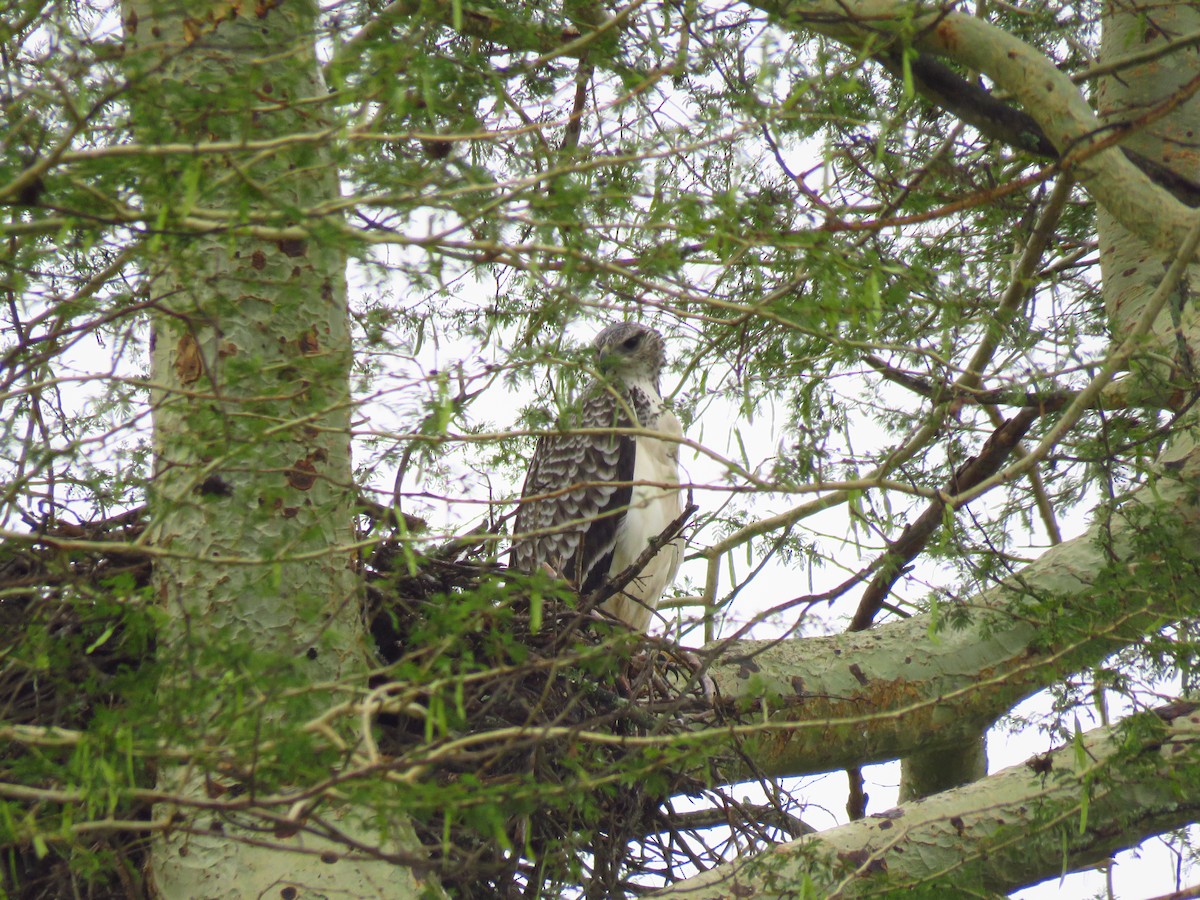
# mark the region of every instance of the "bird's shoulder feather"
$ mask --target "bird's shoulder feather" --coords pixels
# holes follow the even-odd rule
[[[540,437],[530,464],[514,526],[513,565],[528,572],[545,562],[587,592],[599,584],[608,571],[615,539],[630,498],[636,450],[635,440],[629,435],[584,433],[569,430]],[[596,384],[586,392],[578,412],[567,419],[573,429],[630,428],[629,397],[616,395],[611,387]]]

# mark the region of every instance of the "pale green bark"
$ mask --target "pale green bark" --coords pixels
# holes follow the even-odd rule
[[[1200,759],[1200,715],[1193,710],[1166,724],[1150,719],[1140,738],[1132,738],[1121,728],[1099,728],[1058,751],[1000,771],[982,781],[782,845],[770,852],[738,860],[672,886],[656,896],[697,900],[746,896],[759,898],[807,896],[829,898],[899,893],[905,885],[944,879],[944,889],[960,897],[976,891],[1007,892],[1107,858],[1114,850],[1193,821],[1200,812],[1200,798],[1186,788]]]
[[[925,4],[892,0],[750,0],[750,5],[765,11],[776,25],[826,35],[855,48],[878,50],[893,41],[908,40],[915,49],[955,60],[971,70],[985,75],[1037,121],[1053,145],[1072,160],[1071,172],[1098,202],[1126,227],[1163,252],[1172,252],[1182,243],[1197,215],[1158,186],[1114,148],[1092,151],[1108,134],[1078,89],[1044,54],[1007,32],[972,14],[944,9],[944,4]]]
[[[904,758],[902,762],[898,797],[901,802],[922,798],[976,781],[986,776],[988,771],[987,740],[986,731],[979,735],[973,735],[960,745],[915,753]]]
[[[1200,509],[1193,498],[1200,462],[1188,421],[1179,424],[1153,484],[1109,512],[1083,537],[1053,549],[1006,585],[970,602],[977,609],[968,628],[932,634],[930,617],[920,617],[869,632],[809,642],[724,648],[713,674],[724,696],[754,698],[770,712],[770,725],[748,742],[748,756],[772,774],[807,772],[918,752],[922,766],[909,767],[902,788],[906,796],[920,795],[979,773],[984,761],[972,736],[1026,695],[1102,658],[1148,631],[1200,611],[1195,571]],[[952,871],[954,886],[1005,892],[1104,857],[1112,850],[1195,820],[1196,803],[1179,799],[1179,783],[1168,777],[1177,761],[1160,759],[1152,774],[1141,767],[1116,789],[1082,808],[1088,779],[1058,779],[1051,794],[1022,767],[901,809],[899,838],[879,835],[895,823],[866,820],[707,874],[668,891],[668,896],[791,896],[809,887],[815,897],[880,887],[869,875],[888,872],[888,888]],[[1197,382],[1191,360],[1200,344],[1189,271],[1176,286],[1163,274],[1196,223],[1196,215],[1153,184],[1113,148],[1091,153],[1088,146],[1106,133],[1078,90],[1041,54],[978,18],[903,2],[757,2],[781,23],[820,32],[864,50],[897,36],[926,52],[946,55],[987,76],[1024,106],[1063,154],[1101,209],[1102,258],[1111,329],[1119,346],[1143,319],[1152,325],[1131,358],[1136,392],[1161,397]],[[1179,97],[1196,69],[1173,56],[1132,69],[1107,82],[1100,98],[1106,118],[1130,121]],[[1199,27],[1200,16],[1192,5],[1181,3],[1155,7],[1154,34],[1135,7],[1105,17],[1104,62]],[[1193,137],[1200,127],[1200,106],[1193,97],[1135,142],[1139,152],[1193,178],[1200,172]],[[1136,546],[1137,520],[1147,513],[1179,572],[1163,580],[1147,575],[1147,545]],[[1098,605],[1111,611],[1088,632],[1047,641],[1043,634],[1061,616],[1077,616]],[[1031,813],[1077,816],[1079,827],[1052,834],[1034,829]],[[1094,761],[1114,755],[1108,734],[1098,734],[1086,748]],[[1022,595],[1041,598],[1035,612],[1005,614]],[[1053,762],[1056,779],[1071,765],[1072,753],[1064,750]],[[1149,318],[1165,286],[1174,296],[1155,319]],[[1138,365],[1145,350],[1173,364]],[[1197,718],[1191,717],[1185,738],[1194,741]],[[994,827],[997,820],[1013,831],[1007,838]]]
[[[150,538],[159,552],[153,583],[168,618],[159,638],[165,708],[172,742],[241,752],[241,765],[255,765],[272,741],[287,741],[307,721],[364,685],[368,659],[352,540],[354,489],[349,458],[350,349],[343,255],[335,245],[317,238],[263,243],[232,232],[198,235],[175,223],[197,205],[292,226],[288,212],[338,197],[337,172],[324,148],[282,145],[273,151],[166,161],[139,184],[147,209],[162,210],[162,231],[148,256],[148,291],[154,302],[152,357],[155,467]],[[127,0],[123,5],[134,127],[149,141],[253,140],[312,130],[325,114],[317,99],[324,94],[312,45],[315,3],[247,4]],[[158,807],[158,816],[173,815],[172,828],[156,836],[152,875],[159,895],[170,898],[290,896],[417,897],[423,887],[410,869],[375,857],[370,848],[393,849],[399,822],[387,838],[365,823],[368,813],[317,796],[236,818],[204,813],[187,801],[250,788],[254,773],[201,761],[197,766],[160,768],[159,787],[180,799]]]
[[[1122,512],[1076,539],[1054,547],[1006,583],[967,601],[971,614],[965,626],[936,626],[933,615],[921,615],[861,632],[788,641],[742,641],[708,647],[716,656],[709,672],[721,697],[767,718],[746,737],[743,749],[759,771],[772,775],[799,775],[898,758],[920,750],[944,750],[969,740],[1025,698],[1102,659],[1161,624],[1200,613],[1200,585],[1187,567],[1200,564],[1200,511],[1192,486],[1200,476],[1200,456],[1192,456],[1122,505]],[[1157,528],[1172,522],[1179,558],[1141,576],[1138,567],[1145,551],[1133,545],[1138,533],[1128,518],[1154,513]],[[1074,618],[1079,630],[1048,640],[1045,629]],[[1092,609],[1120,608],[1119,616],[1089,618]],[[731,760],[730,780],[749,776]],[[1035,597],[1041,602],[1022,610],[1016,605]]]
[[[1145,233],[1132,231],[1103,204],[1096,213],[1106,308],[1112,333],[1119,334],[1140,316],[1164,272],[1164,262]],[[1191,359],[1200,349],[1200,312],[1195,301],[1197,272],[1193,269],[1178,287],[1168,308],[1157,318],[1151,346],[1159,363],[1139,362],[1135,371],[1143,377],[1135,380],[1140,393],[1153,396],[1193,390],[1199,365]],[[1109,125],[1136,123],[1182,92],[1200,69],[1200,51],[1190,46],[1165,58],[1142,63],[1099,80],[1097,95],[1098,112]],[[1101,63],[1151,48],[1172,36],[1200,30],[1200,8],[1186,3],[1156,5],[1152,21],[1134,6],[1112,4],[1103,18]],[[1132,131],[1121,143],[1193,180],[1200,176],[1200,153],[1193,135],[1200,133],[1200,101],[1195,94],[1163,116]]]

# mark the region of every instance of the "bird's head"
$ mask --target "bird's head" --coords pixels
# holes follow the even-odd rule
[[[661,335],[649,327],[633,322],[624,322],[611,325],[602,330],[593,341],[600,371],[605,375],[625,382],[647,380],[657,386],[661,371],[666,361],[665,344]]]

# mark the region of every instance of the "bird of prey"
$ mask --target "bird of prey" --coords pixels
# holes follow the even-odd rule
[[[529,467],[515,521],[511,564],[526,573],[544,565],[563,576],[585,595],[628,568],[682,514],[677,442],[643,435],[583,433],[569,431],[541,436]],[[664,406],[658,382],[666,359],[664,340],[657,331],[634,322],[609,325],[593,341],[600,378],[587,386],[578,414],[569,424],[578,429],[638,428],[678,439],[683,435],[677,417]],[[682,539],[677,537],[660,550],[625,589],[607,600],[601,607],[633,628],[645,632],[663,592],[674,579],[682,554]]]

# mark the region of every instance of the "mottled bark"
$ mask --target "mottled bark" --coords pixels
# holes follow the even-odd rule
[[[948,896],[972,896],[979,892],[1005,893],[1061,874],[1064,865],[1076,869],[1108,858],[1115,849],[1192,822],[1200,811],[1200,798],[1186,788],[1200,759],[1200,717],[1191,706],[1147,716],[1136,738],[1121,728],[1100,728],[1057,750],[1006,769],[973,784],[793,841],[760,856],[749,856],[678,883],[655,896],[696,900],[736,897],[765,898],[807,896],[832,898],[899,894],[910,884],[933,890],[938,883]]]
[[[240,819],[206,814],[188,801],[254,789],[256,773],[222,765],[220,750],[265,749],[335,702],[364,684],[368,658],[354,558],[349,423],[349,341],[344,260],[337,246],[315,238],[263,243],[232,230],[198,234],[176,223],[196,205],[283,227],[296,224],[288,212],[338,197],[338,176],[325,148],[281,142],[276,150],[148,161],[138,175],[146,208],[160,210],[159,228],[147,244],[145,289],[152,300],[152,400],[155,461],[150,539],[158,551],[153,584],[167,617],[159,639],[164,714],[172,742],[196,748],[195,764],[159,768],[159,787],[180,801],[159,806],[158,816],[173,816],[172,827],[158,836],[153,853],[153,883],[163,898],[305,896],[402,897],[415,895],[418,885],[410,870],[373,857],[369,848],[394,846],[362,813],[317,796]],[[126,0],[122,7],[134,128],[146,142],[240,141],[280,137],[324,123],[323,93],[313,46],[315,3],[243,4]],[[367,849],[352,853],[338,832]]]
[[[1200,48],[1186,47],[1165,58],[1143,63],[1098,80],[1097,109],[1105,124],[1127,134],[1121,144],[1193,180],[1200,175],[1200,150],[1194,136],[1200,132],[1200,98],[1194,95],[1146,125],[1137,124],[1179,96],[1200,71]],[[1146,233],[1135,230],[1102,204],[1096,214],[1106,309],[1112,334],[1119,335],[1141,316],[1163,275],[1168,261]],[[1200,350],[1200,313],[1195,302],[1197,273],[1194,266],[1172,293],[1171,301],[1158,317],[1146,347],[1158,361],[1151,364],[1149,355],[1134,360],[1131,394],[1163,396],[1174,390],[1193,391],[1198,381],[1196,355]],[[1110,3],[1103,18],[1101,62],[1153,47],[1179,34],[1200,30],[1200,8],[1188,3],[1156,4],[1151,15],[1145,15],[1137,4]],[[1190,452],[1191,440],[1186,448],[1179,446],[1176,438],[1174,453]],[[1185,435],[1188,429],[1177,429],[1178,435]]]
[[[1122,504],[1120,511],[1077,538],[1053,547],[1007,582],[963,602],[969,614],[962,623],[941,625],[929,613],[855,633],[785,641],[738,641],[710,645],[715,657],[709,672],[720,695],[733,705],[756,710],[760,723],[746,728],[743,747],[757,769],[771,775],[798,775],[899,758],[917,751],[943,751],[969,740],[1025,698],[1135,642],[1159,624],[1200,614],[1200,509],[1193,486],[1200,477],[1200,459],[1189,457]],[[1146,527],[1174,536],[1154,567],[1142,566]],[[730,781],[750,775],[731,761]]]
[[[807,772],[922,751],[905,775],[904,795],[919,796],[981,773],[983,760],[975,734],[1023,697],[1103,658],[1157,624],[1194,616],[1200,608],[1196,577],[1200,511],[1194,499],[1200,464],[1189,415],[1175,431],[1149,486],[1101,515],[1085,536],[1054,548],[1001,587],[971,600],[970,624],[934,636],[931,619],[922,616],[861,635],[770,645],[745,643],[720,649],[714,675],[725,696],[755,698],[770,711],[770,724],[747,738],[748,756],[772,774]],[[1099,207],[1102,262],[1113,347],[1089,391],[1095,396],[1126,368],[1125,387],[1144,403],[1195,389],[1200,332],[1190,285],[1197,214],[1149,181],[1114,145],[1122,139],[1141,156],[1195,180],[1200,107],[1193,95],[1196,51],[1147,62],[1104,81],[1100,92],[1101,122],[1078,89],[1040,53],[975,16],[884,0],[754,2],[781,25],[822,33],[862,50],[875,51],[893,41],[947,57],[986,75],[1030,113]],[[671,896],[783,895],[811,879],[819,895],[884,871],[905,881],[913,861],[936,860],[919,878],[951,868],[987,890],[1010,890],[1054,874],[1063,864],[1057,836],[1025,831],[1009,843],[1014,853],[976,843],[969,812],[1011,800],[1016,783],[1004,772],[976,785],[938,795],[921,809],[944,805],[941,822],[954,824],[954,833],[903,857],[879,853],[870,820],[705,876],[670,891]],[[1079,865],[1195,816],[1149,785],[1144,793],[1133,783],[1103,822],[1093,817],[1068,849],[1071,864]],[[1104,62],[1198,30],[1200,15],[1191,3],[1157,4],[1152,17],[1130,4],[1113,4],[1105,16]],[[1176,571],[1165,579],[1147,578],[1146,553],[1161,551]],[[1063,811],[1078,810],[1087,782],[1075,781],[1056,800]],[[1064,433],[1059,428],[1029,456],[1029,466]],[[1089,398],[1063,416],[1062,429],[1071,427]],[[1066,631],[1047,631],[1063,620],[1080,623]],[[1088,608],[1106,610],[1088,624]],[[971,868],[985,858],[992,872]],[[1152,551],[1143,535],[1156,534]]]

